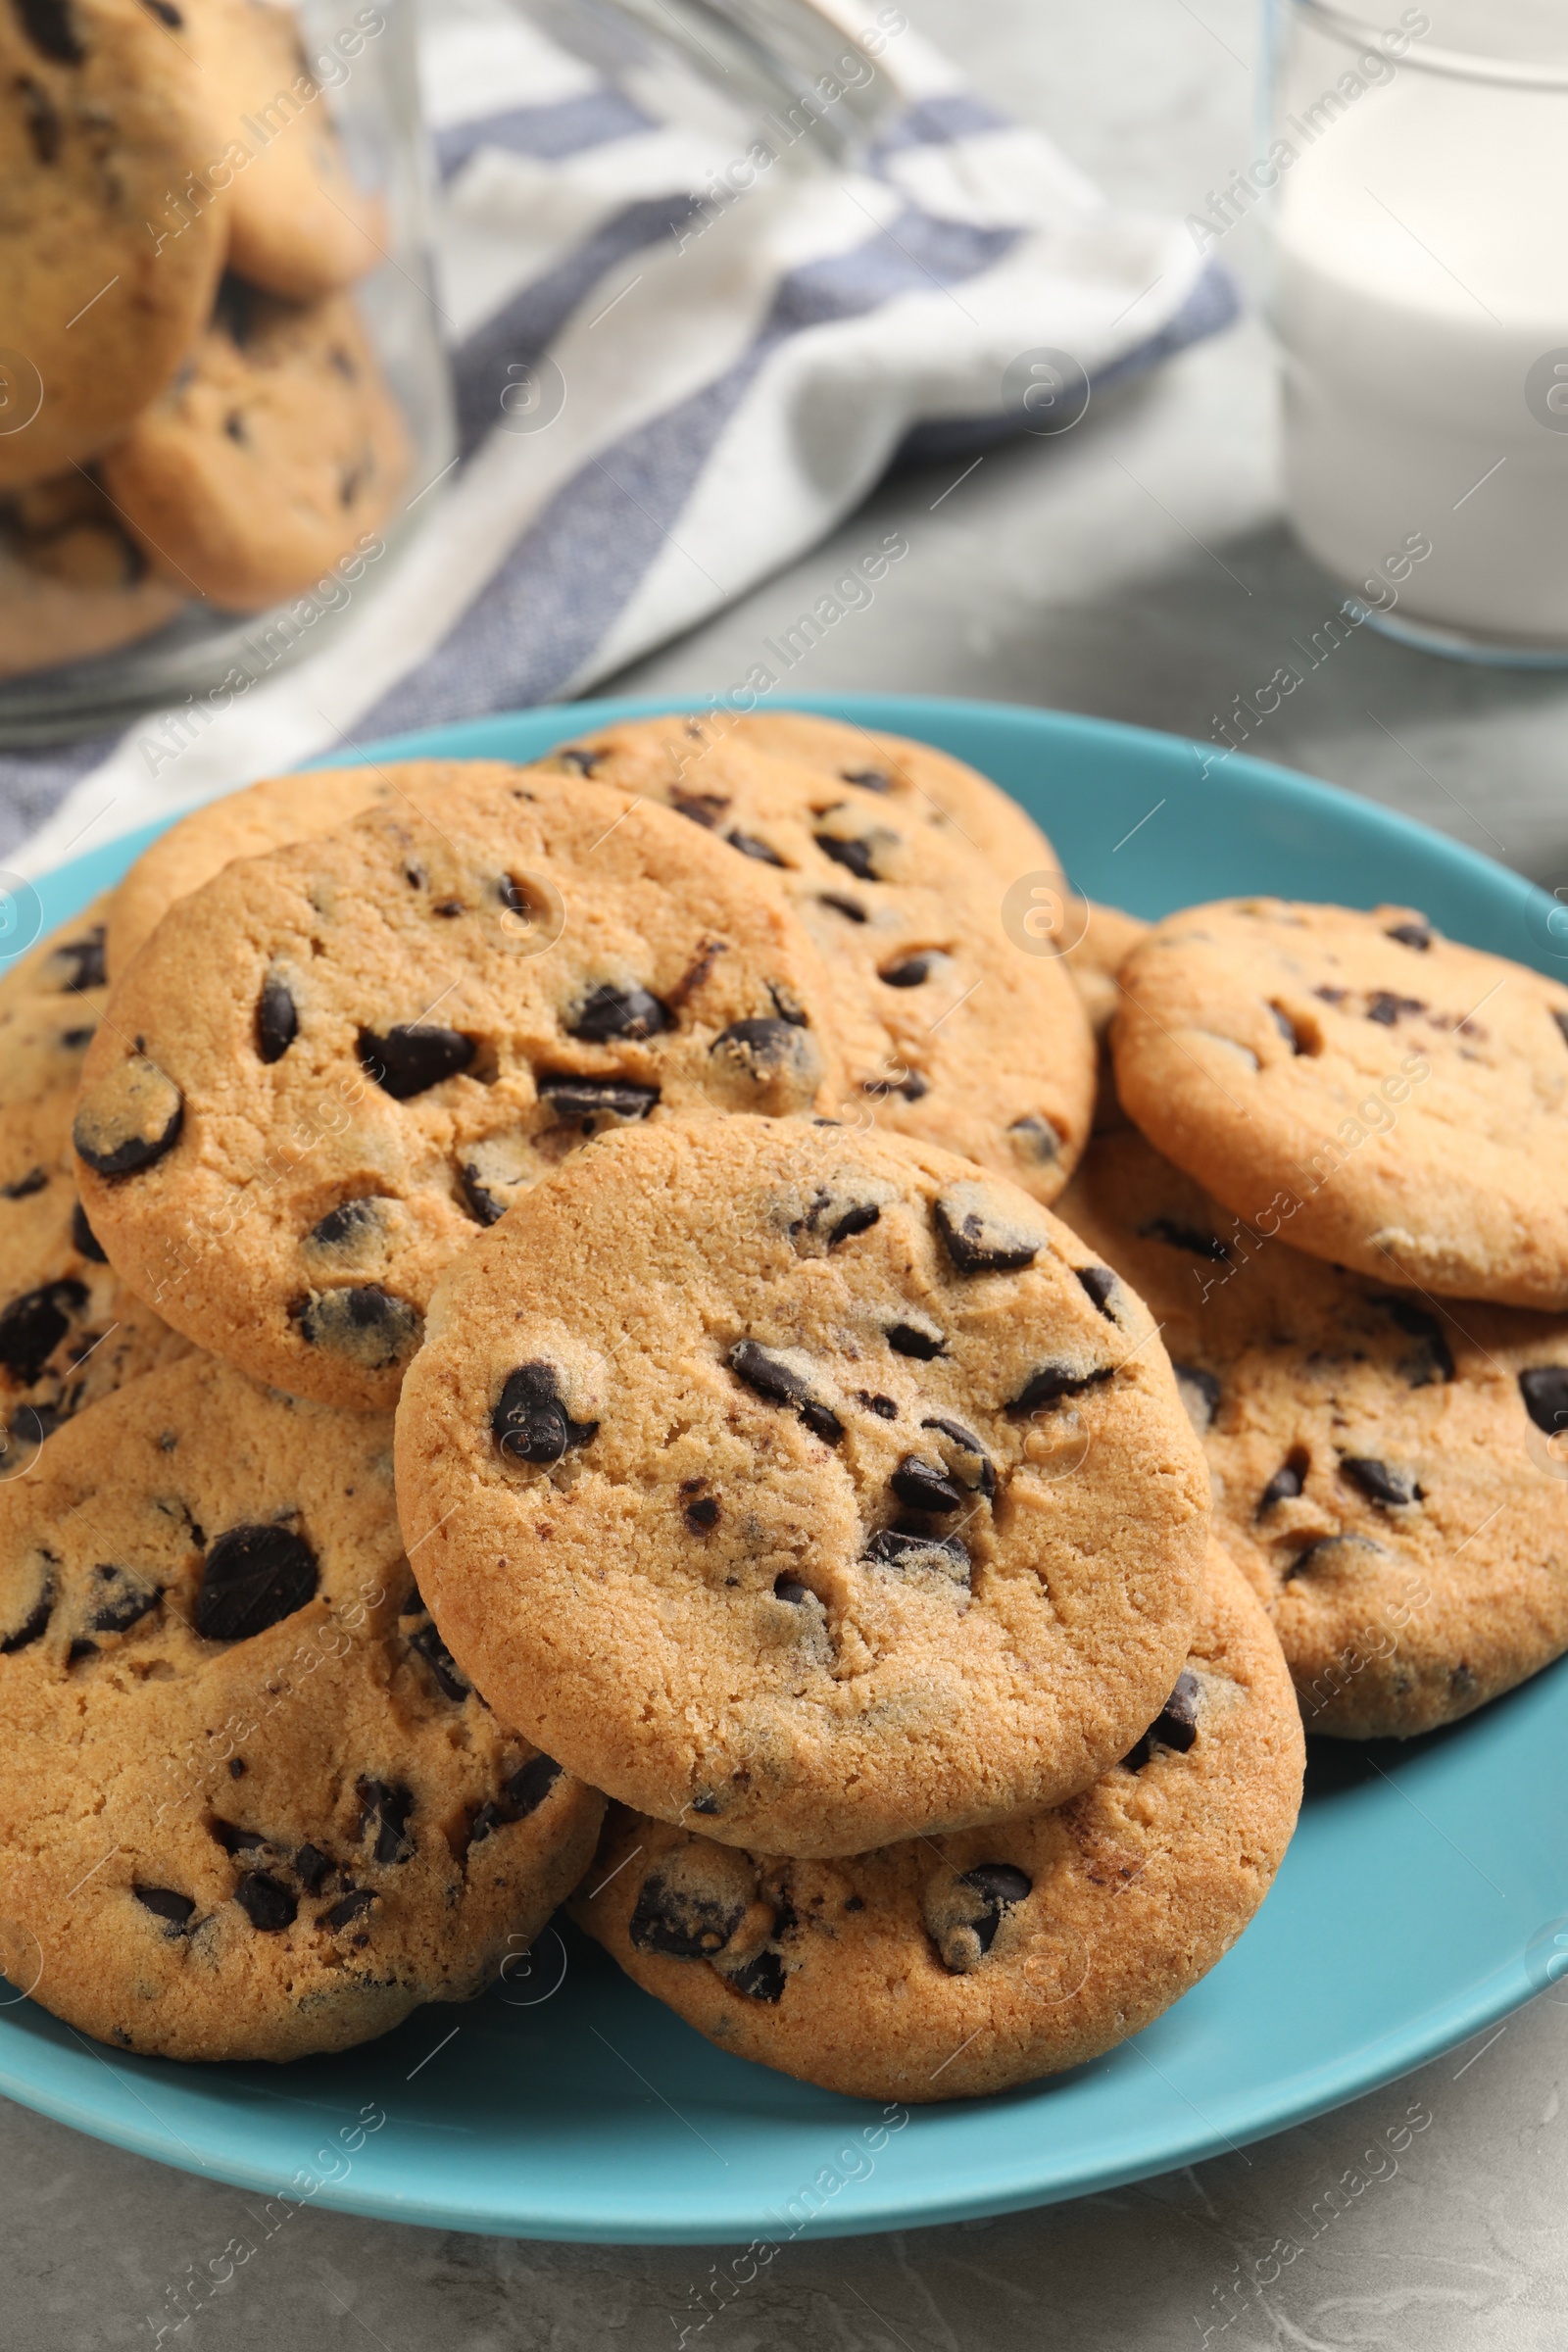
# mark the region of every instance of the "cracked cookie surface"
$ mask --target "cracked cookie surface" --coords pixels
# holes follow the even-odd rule
[[[32,1474],[0,1490],[0,1963],[43,2005],[98,2038],[151,2055],[279,2060],[342,2047],[391,2029],[423,2000],[466,1998],[541,1927],[589,1858],[603,1803],[496,1719],[459,1675],[425,1613],[397,1532],[387,1418],[338,1413],[265,1392],[232,1368],[194,1354],[94,1405],[49,1441]]]
[[[635,1981],[723,2048],[853,2096],[918,2103],[993,2091],[1084,2063],[1145,2027],[1221,1958],[1263,1901],[1294,1828],[1301,1792],[1303,1740],[1289,1678],[1262,1610],[1232,1564],[1212,1547],[1191,1646],[1168,1701],[1129,1754],[1069,1803],[960,1834],[923,1838],[838,1860],[788,1859],[725,1847],[686,1829],[612,1808],[598,1855],[570,1907]]]
[[[1030,1198],[937,1148],[825,1127],[739,1118],[640,1127],[605,1137],[535,1191],[452,1269],[406,1385],[398,1421],[399,1504],[428,1600],[455,1656],[501,1711],[612,1796],[729,1842],[811,1854],[855,1851],[935,1826],[959,1827],[1072,1793],[1130,1746],[1168,1694],[1186,1649],[1208,1521],[1206,1471],[1151,1321],[1138,1298]]]

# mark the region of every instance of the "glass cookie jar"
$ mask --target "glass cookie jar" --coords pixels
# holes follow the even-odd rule
[[[325,631],[373,582],[420,492],[448,466],[453,448],[450,392],[431,287],[427,152],[418,103],[413,0],[30,0],[0,12],[0,742],[75,734],[241,672],[248,683]]]

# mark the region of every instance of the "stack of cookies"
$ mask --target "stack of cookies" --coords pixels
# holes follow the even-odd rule
[[[1568,1648],[1568,1232],[1550,1146],[1568,1099],[1568,990],[1440,938],[1418,914],[1244,902],[1142,925],[1099,907],[1067,959],[1008,935],[1000,909],[1018,877],[1054,877],[1051,845],[986,779],[927,747],[786,713],[618,724],[534,762],[417,762],[275,779],[184,819],[94,908],[0,984],[0,1365],[9,1441],[0,1511],[0,1944],[8,1974],[86,2033],[171,2057],[292,2057],[382,2033],[420,2001],[472,1995],[563,1901],[632,1978],[722,2047],[845,2092],[916,2102],[991,2091],[1084,2062],[1152,2020],[1224,1954],[1263,1900],[1296,1824],[1306,1728],[1348,1737],[1415,1734],[1467,1713]]]
[[[265,0],[17,0],[0,11],[0,304],[8,346],[0,365],[0,675],[108,652],[159,629],[191,597],[227,612],[254,612],[306,589],[366,541],[387,515],[410,462],[405,429],[348,289],[385,258],[381,207],[355,184],[288,9]],[[356,55],[382,23],[368,10],[339,43]]]

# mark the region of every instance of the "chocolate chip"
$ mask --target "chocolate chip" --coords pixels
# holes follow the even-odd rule
[[[1221,1382],[1206,1370],[1172,1361],[1172,1367],[1183,1405],[1197,1434],[1203,1435],[1211,1425],[1220,1402],[1222,1394]]]
[[[318,1916],[317,1925],[332,1932],[338,1931],[366,1913],[377,1898],[374,1889],[353,1888]]]
[[[717,1524],[721,1509],[718,1498],[711,1496],[699,1496],[683,1504],[683,1515],[687,1525],[695,1534],[707,1534]]]
[[[161,23],[170,29],[177,30],[183,28],[184,21],[182,13],[171,0],[141,0],[141,4]]]
[[[502,1801],[508,1822],[527,1818],[544,1803],[563,1775],[563,1767],[548,1755],[536,1754],[512,1775],[505,1784]]]
[[[261,990],[255,1010],[255,1039],[258,1055],[264,1063],[274,1063],[282,1057],[298,1034],[298,1011],[293,996],[286,982],[276,972],[269,972]]]
[[[1184,1669],[1160,1713],[1122,1761],[1130,1769],[1138,1771],[1151,1760],[1155,1746],[1164,1746],[1184,1753],[1191,1749],[1197,1738],[1200,1689],[1197,1679],[1190,1671]]]
[[[564,1024],[567,1034],[588,1042],[603,1043],[616,1040],[642,1041],[673,1026],[665,1007],[648,991],[634,984],[623,987],[605,984],[594,990]]]
[[[811,1397],[807,1380],[781,1357],[749,1339],[732,1346],[726,1360],[731,1371],[756,1393],[774,1404],[794,1404],[803,1423],[828,1445],[838,1445],[844,1434],[843,1425],[829,1407]]]
[[[230,1855],[252,1851],[267,1846],[269,1841],[264,1833],[244,1828],[215,1817],[209,1824],[210,1835]]]
[[[749,1107],[765,1096],[773,1096],[776,1108],[792,1109],[804,1106],[821,1080],[823,1065],[819,1047],[810,1033],[799,1024],[780,1018],[760,1017],[734,1022],[716,1037],[710,1049],[710,1057],[734,1090],[739,1090]]]
[[[1006,1131],[1013,1139],[1020,1155],[1042,1165],[1052,1163],[1059,1157],[1062,1138],[1051,1122],[1040,1116],[1028,1115],[1012,1122]]]
[[[1405,1506],[1423,1498],[1423,1490],[1407,1474],[1395,1470],[1379,1458],[1343,1456],[1339,1465],[1342,1474],[1369,1499],[1391,1506]]]
[[[538,1093],[558,1120],[570,1122],[607,1116],[625,1123],[646,1119],[660,1099],[660,1088],[617,1077],[597,1078],[575,1074],[544,1074],[537,1079]]]
[[[29,141],[36,163],[49,168],[58,162],[64,138],[64,121],[50,93],[29,75],[18,75],[14,85],[22,102]]]
[[[77,1107],[73,1132],[75,1149],[87,1165],[100,1175],[116,1178],[151,1164],[173,1145],[180,1131],[184,1106],[179,1088],[149,1058],[138,1051],[87,1091]]]
[[[229,1760],[228,1768],[230,1777],[236,1780],[244,1776],[247,1768],[244,1759],[236,1756]]]
[[[195,1632],[205,1640],[230,1642],[251,1639],[294,1613],[315,1595],[318,1580],[317,1555],[304,1538],[278,1525],[241,1525],[220,1535],[207,1551],[192,1617]]]
[[[813,837],[819,849],[830,858],[863,881],[878,880],[871,844],[867,841],[854,838],[842,838],[826,832],[818,832]]]
[[[38,1379],[49,1359],[87,1303],[87,1290],[78,1280],[64,1278],[13,1298],[0,1313],[0,1365],[21,1385],[29,1386]]]
[[[1419,952],[1426,952],[1432,945],[1433,933],[1425,921],[1418,918],[1388,927],[1386,934],[1390,939]]]
[[[1010,1417],[1024,1417],[1045,1406],[1054,1405],[1064,1397],[1081,1395],[1094,1386],[1111,1378],[1113,1367],[1103,1367],[1082,1375],[1066,1365],[1047,1364],[1031,1376],[1022,1389],[1007,1404],[1006,1409]]]
[[[32,1197],[46,1188],[50,1180],[48,1171],[40,1166],[35,1166],[14,1182],[0,1187],[0,1198],[15,1200]]]
[[[946,1346],[945,1336],[933,1327],[902,1322],[888,1328],[886,1335],[889,1345],[895,1351],[917,1360],[929,1361],[944,1353]]]
[[[793,1606],[799,1606],[812,1596],[809,1588],[785,1572],[775,1580],[772,1590],[775,1597]]]
[[[858,1393],[858,1401],[870,1411],[885,1419],[891,1420],[898,1418],[898,1405],[894,1399],[881,1394],[862,1391]]]
[[[375,1285],[343,1287],[310,1294],[294,1310],[302,1338],[308,1345],[329,1348],[369,1371],[388,1370],[415,1353],[422,1337],[422,1318],[413,1304]]]
[[[710,1892],[668,1884],[653,1873],[642,1884],[628,1927],[629,1939],[637,1950],[682,1959],[708,1958],[724,1948],[740,1924],[747,1906],[717,1890]]]
[[[827,1246],[832,1249],[845,1241],[868,1230],[879,1221],[880,1207],[873,1203],[861,1203],[850,1207],[830,1230]]]
[[[1386,1310],[1401,1330],[1421,1343],[1418,1349],[1400,1359],[1396,1367],[1411,1388],[1452,1381],[1456,1376],[1454,1360],[1441,1322],[1434,1314],[1408,1300],[1387,1296],[1374,1298],[1370,1302]]]
[[[543,1359],[530,1359],[509,1374],[491,1417],[492,1437],[499,1450],[514,1460],[539,1464],[555,1463],[570,1447],[588,1444],[598,1432],[599,1422],[575,1422],[569,1415],[561,1391],[558,1369]]]
[[[962,1425],[950,1418],[931,1416],[923,1420],[921,1426],[945,1436],[961,1450],[975,1458],[980,1465],[974,1491],[988,1497],[994,1495],[997,1486],[995,1467],[980,1441]]]
[[[1518,1375],[1518,1384],[1530,1420],[1548,1436],[1568,1427],[1568,1367],[1550,1365],[1526,1369]]]
[[[818,903],[857,924],[864,924],[868,919],[867,911],[855,901],[833,894],[818,894]]]
[[[470,1693],[471,1686],[457,1665],[434,1623],[430,1621],[409,1637],[410,1647],[423,1660],[443,1693],[451,1700],[461,1702]]]
[[[551,763],[564,769],[571,769],[585,777],[591,776],[602,761],[604,755],[586,748],[573,746],[561,749],[552,755]]]
[[[787,868],[787,860],[760,838],[734,827],[725,836],[726,841],[742,855],[779,869]]]
[[[861,1092],[874,1099],[884,1099],[893,1093],[909,1102],[919,1101],[930,1091],[928,1082],[918,1071],[906,1071],[903,1079],[881,1078],[862,1081]]]
[[[325,1214],[306,1235],[302,1247],[315,1252],[352,1254],[382,1230],[385,1220],[384,1203],[380,1196],[362,1196],[343,1202]]]
[[[240,1877],[235,1888],[235,1898],[255,1929],[263,1933],[278,1933],[288,1928],[297,1917],[298,1901],[292,1890],[280,1881],[263,1872],[246,1872]]]
[[[24,33],[40,53],[58,63],[75,65],[85,62],[87,49],[71,0],[13,0],[15,11]]]
[[[918,954],[907,957],[880,971],[879,976],[886,985],[901,989],[908,989],[924,984],[930,977],[933,959],[930,955]]]
[[[956,1583],[968,1584],[971,1562],[967,1548],[956,1536],[939,1537],[915,1530],[889,1528],[874,1532],[861,1555],[863,1560],[902,1574],[940,1574]]]
[[[782,1957],[770,1950],[764,1950],[736,1970],[724,1972],[725,1982],[733,1988],[750,1998],[768,2003],[778,2003],[785,1988],[787,1973]]]
[[[1302,1493],[1309,1459],[1302,1448],[1294,1451],[1268,1481],[1258,1500],[1257,1515],[1262,1515],[1280,1501],[1297,1497]]]
[[[363,1840],[368,1832],[373,1831],[373,1860],[383,1864],[406,1863],[414,1853],[416,1843],[408,1832],[408,1820],[415,1807],[415,1796],[407,1787],[363,1777],[356,1785],[362,1808],[357,1835]]]
[[[1139,1229],[1142,1238],[1156,1238],[1171,1247],[1217,1263],[1229,1264],[1232,1256],[1229,1247],[1217,1237],[1184,1226],[1169,1218],[1158,1217]]]
[[[475,1039],[440,1025],[414,1024],[392,1026],[385,1034],[362,1028],[357,1041],[359,1058],[368,1075],[395,1101],[407,1101],[466,1070],[475,1055]]]
[[[1426,1008],[1423,1001],[1385,991],[1377,991],[1369,998],[1365,1017],[1375,1023],[1392,1027],[1396,1025],[1402,1014],[1423,1012]]]
[[[1042,1233],[1020,1224],[1006,1203],[998,1200],[981,1184],[963,1183],[954,1187],[934,1202],[933,1217],[953,1265],[963,1275],[1017,1272],[1031,1265],[1046,1243]]]
[[[93,1233],[79,1200],[74,1206],[72,1220],[72,1236],[73,1244],[77,1252],[92,1262],[102,1264],[107,1263],[107,1254]]]
[[[86,1622],[93,1633],[123,1633],[157,1606],[163,1596],[162,1589],[121,1566],[99,1565],[92,1570],[92,1597]]]
[[[838,772],[843,780],[859,788],[879,794],[887,794],[893,790],[893,781],[886,772],[872,766],[857,769],[842,769]]]
[[[1298,1055],[1307,1050],[1302,1035],[1292,1017],[1282,1005],[1271,1002],[1267,1007],[1279,1031],[1291,1047],[1293,1054]]]
[[[177,1935],[191,1919],[196,1907],[194,1899],[169,1888],[133,1884],[132,1892],[136,1900],[157,1917],[166,1922],[166,1933]]]
[[[1109,1268],[1096,1265],[1074,1269],[1081,1285],[1099,1311],[1109,1320],[1116,1321],[1110,1302],[1117,1286],[1117,1277]]]
[[[314,1895],[319,1893],[334,1867],[328,1855],[312,1843],[308,1842],[298,1849],[294,1859],[294,1869],[306,1890]]]
[[[981,1895],[986,1907],[982,1918],[970,1922],[978,1938],[982,1952],[989,1951],[1004,1911],[1027,1898],[1032,1890],[1032,1880],[1021,1870],[1008,1864],[983,1863],[961,1875],[959,1883]]]
[[[0,1654],[8,1655],[15,1654],[27,1647],[43,1636],[48,1627],[56,1595],[56,1588],[52,1571],[46,1567],[43,1575],[39,1595],[28,1615],[19,1629],[0,1640]]]
[[[946,1476],[943,1466],[919,1455],[911,1454],[904,1457],[890,1479],[891,1490],[901,1502],[913,1509],[942,1515],[962,1508],[964,1493]]]

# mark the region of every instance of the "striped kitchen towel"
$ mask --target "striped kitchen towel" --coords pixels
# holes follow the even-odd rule
[[[251,779],[392,731],[576,695],[795,560],[863,499],[897,457],[973,450],[1073,397],[1073,363],[1097,391],[1228,322],[1236,303],[1229,278],[1198,256],[1180,220],[1115,209],[1043,138],[993,110],[883,0],[830,0],[892,79],[897,98],[854,167],[811,160],[778,121],[735,134],[660,107],[666,80],[634,73],[611,80],[547,39],[510,0],[427,0],[422,66],[438,169],[437,287],[453,349],[461,455],[421,498],[422,526],[314,647],[266,672],[221,714],[152,713],[112,737],[0,759],[0,855],[26,872]]]

